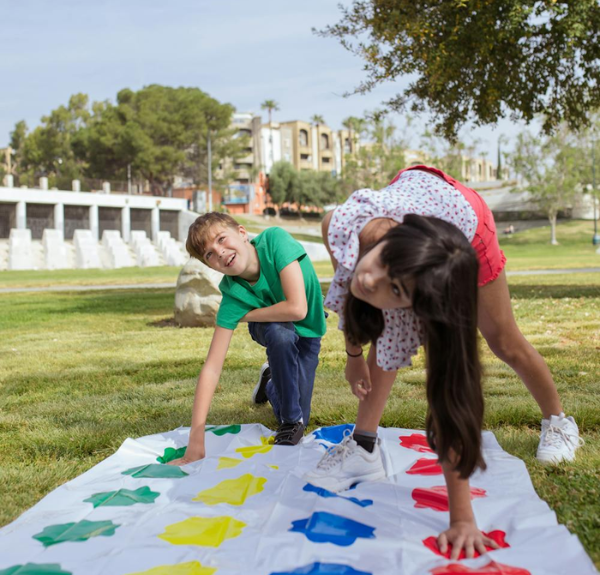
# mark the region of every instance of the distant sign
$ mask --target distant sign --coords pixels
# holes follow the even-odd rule
[[[193,191],[193,210],[198,213],[205,213],[207,210],[207,191]]]
[[[236,184],[232,185],[229,185],[226,191],[223,196],[223,202],[226,204],[249,204],[253,187],[253,186],[246,184]]]

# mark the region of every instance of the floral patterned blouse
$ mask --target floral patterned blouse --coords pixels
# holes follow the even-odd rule
[[[328,240],[332,255],[339,264],[325,300],[325,306],[339,314],[339,329],[344,327],[343,309],[345,298],[358,260],[359,248],[359,235],[368,222],[376,218],[390,218],[401,224],[406,213],[437,217],[458,227],[471,243],[478,223],[476,214],[466,198],[455,188],[437,176],[421,170],[411,170],[402,173],[397,181],[379,191],[363,189],[354,192],[344,204],[335,209],[329,225]],[[387,372],[411,365],[411,357],[416,354],[423,340],[422,328],[412,309],[389,309],[383,311],[385,326],[382,334],[377,341],[377,365]]]

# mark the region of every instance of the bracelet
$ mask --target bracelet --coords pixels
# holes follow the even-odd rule
[[[363,355],[363,351],[361,348],[361,351],[357,354],[352,354],[346,350],[347,355],[354,358],[359,357]]]

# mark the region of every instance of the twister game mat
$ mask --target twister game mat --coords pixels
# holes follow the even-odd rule
[[[322,574],[355,575],[397,574],[410,575],[478,575],[591,574],[597,571],[576,537],[557,521],[554,513],[537,497],[523,462],[503,452],[491,432],[484,433],[484,452],[489,470],[471,477],[471,498],[479,527],[502,547],[473,559],[452,561],[440,554],[435,537],[448,526],[448,501],[442,472],[421,431],[390,428],[379,430],[388,480],[363,484],[337,495],[305,483],[302,473],[314,467],[328,447],[340,442],[351,425],[322,428],[307,436],[299,447],[273,446],[270,429],[255,424],[208,427],[206,440],[207,458],[181,468],[165,465],[184,451],[189,432],[188,428],[136,439],[127,439],[114,455],[57,489],[0,532],[0,575],[213,575],[317,575]]]

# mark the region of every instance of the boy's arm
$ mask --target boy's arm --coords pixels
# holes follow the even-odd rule
[[[211,401],[218,383],[224,362],[233,333],[232,330],[216,326],[206,360],[199,376],[194,399],[190,436],[185,455],[181,458],[170,462],[171,465],[183,465],[201,459],[205,457],[205,425]]]
[[[451,560],[457,560],[461,550],[464,549],[467,558],[473,558],[475,550],[482,554],[487,552],[485,545],[497,550],[498,546],[492,539],[487,537],[478,529],[473,512],[471,501],[469,480],[460,478],[459,473],[454,470],[454,464],[450,461],[446,461],[442,465],[447,487],[450,519],[450,527],[438,536],[437,543],[442,554],[446,553],[449,544],[452,545]]]
[[[285,300],[271,306],[252,310],[245,315],[241,321],[248,322],[279,322],[300,321],[306,317],[308,310],[305,285],[302,270],[298,261],[295,260],[281,270],[280,277]]]

